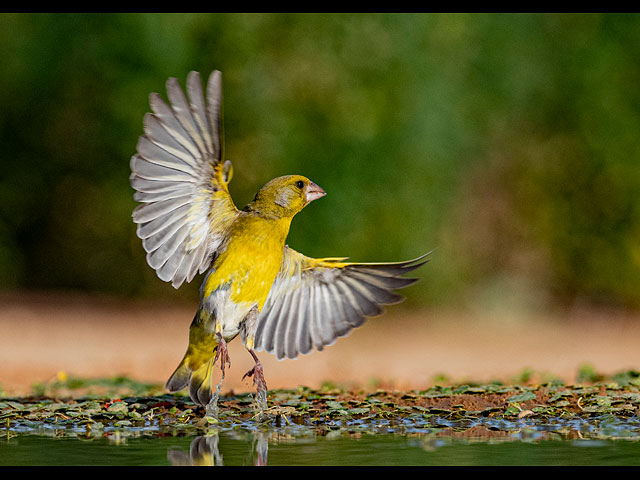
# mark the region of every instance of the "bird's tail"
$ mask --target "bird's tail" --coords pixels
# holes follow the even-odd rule
[[[212,391],[211,376],[213,369],[213,357],[195,370],[191,368],[187,359],[183,360],[166,383],[166,387],[171,393],[182,389],[188,386],[191,399],[197,404],[204,406],[208,404],[212,397]]]
[[[213,370],[213,363],[217,346],[215,335],[205,333],[204,324],[198,312],[191,325],[189,345],[184,357],[166,383],[166,388],[171,392],[182,390],[188,386],[191,399],[197,404],[206,406],[212,398],[212,390],[211,377]]]

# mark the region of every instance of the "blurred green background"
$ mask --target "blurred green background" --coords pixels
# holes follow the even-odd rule
[[[412,306],[488,306],[499,304],[535,309],[582,304],[638,309],[640,302],[640,15],[634,14],[0,14],[0,163],[0,286],[7,291],[24,289],[97,292],[124,297],[196,299],[201,277],[177,291],[157,278],[146,260],[130,216],[135,204],[129,184],[129,159],[135,151],[150,91],[166,96],[164,85],[169,76],[177,76],[183,86],[189,70],[199,70],[205,78],[214,69],[223,70],[226,152],[236,171],[230,189],[239,208],[249,202],[259,187],[275,176],[292,173],[307,175],[329,193],[294,219],[288,244],[310,256],[348,256],[357,261],[407,260],[435,248],[431,262],[420,270],[421,282],[405,292]]]

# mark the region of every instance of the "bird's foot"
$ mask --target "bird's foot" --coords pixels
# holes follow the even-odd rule
[[[222,372],[222,376],[224,379],[226,364],[230,369],[231,364],[226,341],[224,339],[220,333],[217,333],[219,342],[216,348],[216,353],[213,364],[220,360],[220,367]]]
[[[250,370],[243,375],[242,379],[249,377],[253,377],[253,382],[259,392],[262,391],[267,392],[267,387],[266,382],[263,371],[263,368],[259,360]]]
[[[252,356],[255,363],[253,368],[243,375],[242,379],[249,377],[253,377],[253,382],[257,389],[256,402],[260,414],[267,409],[267,387],[263,371],[263,367],[254,351],[250,348],[249,352]]]
[[[267,409],[267,387],[261,363],[257,361],[253,368],[246,373],[243,377],[253,377],[253,382],[257,390],[255,399],[259,416]]]

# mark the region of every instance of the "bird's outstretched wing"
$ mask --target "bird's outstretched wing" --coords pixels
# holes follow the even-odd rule
[[[322,350],[324,346],[334,343],[337,338],[346,335],[353,329],[363,324],[366,318],[383,313],[382,305],[393,304],[402,301],[403,297],[391,291],[414,283],[417,279],[401,277],[427,262],[426,255],[410,261],[393,263],[350,263],[341,258],[314,259],[305,256],[286,246],[282,265],[259,317],[256,329],[255,348],[275,354],[279,358],[296,358],[300,353],[305,354],[314,349]]]
[[[210,264],[213,256],[224,242],[228,228],[238,212],[232,200],[227,187],[232,175],[231,162],[222,162],[221,72],[215,70],[208,79],[206,101],[199,72],[191,71],[187,78],[188,101],[176,78],[169,78],[166,85],[170,106],[156,93],[150,94],[150,105],[153,112],[144,116],[144,135],[139,138],[136,154],[132,157],[130,183],[135,190],[134,199],[139,202],[132,215],[147,255],[147,261],[161,279],[170,282],[177,288],[185,281],[190,282],[196,273],[205,271]]]

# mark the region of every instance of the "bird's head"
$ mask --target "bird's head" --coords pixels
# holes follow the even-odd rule
[[[325,196],[326,192],[316,184],[312,182],[306,177],[298,175],[289,175],[276,178],[270,181],[261,188],[248,208],[259,213],[277,218],[292,217],[300,211],[312,201]]]

